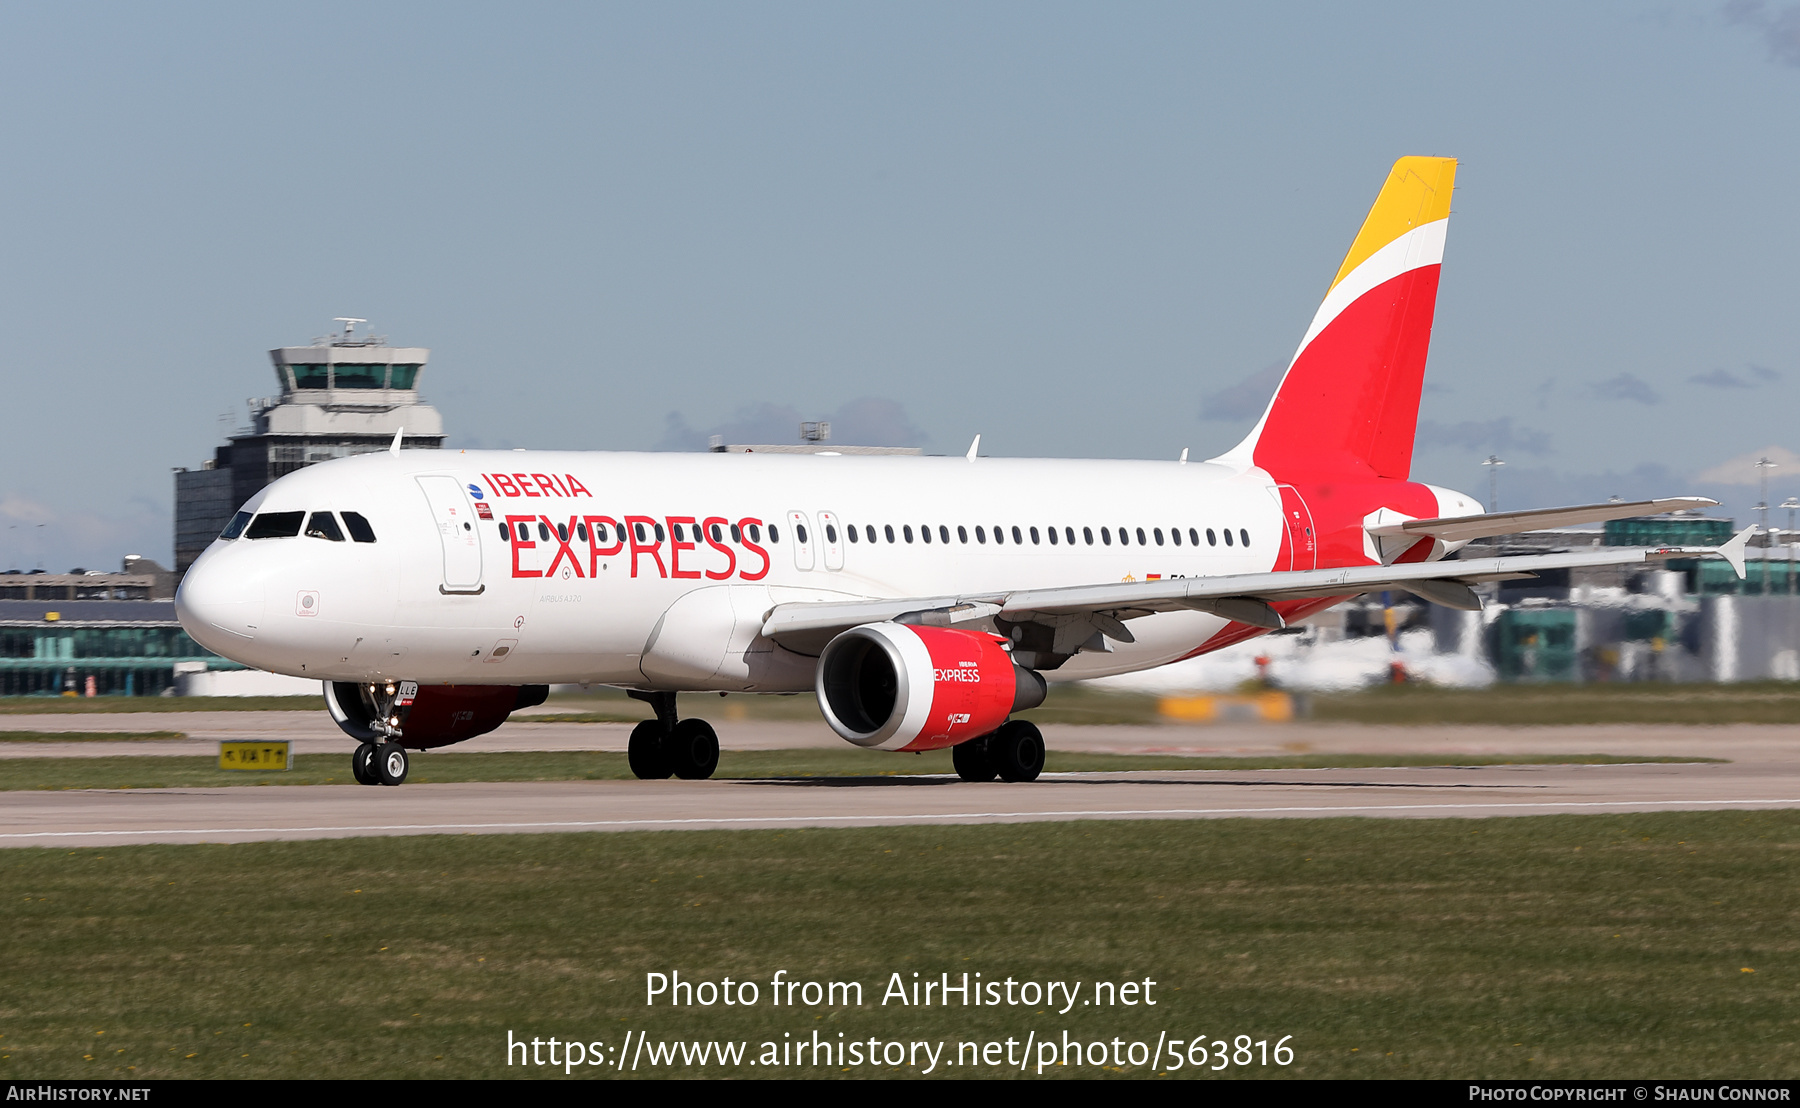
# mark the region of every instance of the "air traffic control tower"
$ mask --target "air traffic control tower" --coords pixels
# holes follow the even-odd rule
[[[247,400],[252,424],[229,438],[199,470],[175,470],[175,571],[178,581],[247,500],[271,481],[313,463],[385,449],[403,427],[405,449],[439,449],[445,437],[440,412],[420,399],[418,387],[430,350],[389,346],[385,337],[354,331],[363,319],[339,318],[343,331],[315,339],[311,346],[276,348],[270,354],[280,391],[277,397]]]

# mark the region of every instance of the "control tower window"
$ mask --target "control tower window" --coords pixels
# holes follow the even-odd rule
[[[252,518],[252,513],[239,511],[235,515],[224,529],[219,537],[224,540],[233,540],[239,537]]]
[[[376,539],[375,533],[365,517],[358,513],[346,511],[341,513],[345,525],[354,541],[361,543],[374,543]]]
[[[305,530],[306,536],[326,539],[335,542],[344,542],[344,536],[331,512],[314,512],[308,521]]]
[[[388,387],[394,389],[411,389],[415,387],[416,376],[421,368],[421,364],[395,364],[391,367],[391,373]]]
[[[296,364],[289,367],[292,372],[295,389],[325,389],[329,387],[329,378],[330,366],[323,364]]]
[[[283,537],[296,537],[300,532],[301,524],[305,516],[304,511],[263,513],[256,516],[247,529],[246,539],[259,539]]]
[[[333,367],[333,387],[339,389],[377,389],[385,387],[386,383],[388,366],[384,364],[338,364]]]

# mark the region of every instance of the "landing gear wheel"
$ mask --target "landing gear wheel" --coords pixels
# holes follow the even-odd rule
[[[407,779],[409,768],[409,760],[406,750],[398,744],[390,741],[382,743],[376,748],[373,763],[377,779],[381,785],[392,786],[399,786]]]
[[[676,776],[689,780],[700,780],[710,778],[717,766],[719,758],[719,747],[715,730],[702,719],[687,719],[679,722],[665,741],[664,747],[668,762]]]
[[[661,723],[656,720],[644,720],[635,727],[630,737],[628,747],[628,763],[634,775],[639,779],[654,780],[667,779],[673,771],[662,742],[663,737]]]
[[[379,785],[373,763],[376,747],[373,742],[363,742],[357,746],[352,755],[352,776],[359,785]]]
[[[988,737],[984,736],[958,744],[952,748],[953,764],[959,777],[964,781],[977,782],[992,781],[998,774],[990,753]]]
[[[1029,782],[1035,780],[1043,770],[1045,762],[1045,746],[1039,729],[1028,720],[1011,720],[986,739],[992,763],[1001,779],[1010,782]]]

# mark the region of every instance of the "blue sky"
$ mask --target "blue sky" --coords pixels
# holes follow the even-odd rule
[[[843,435],[961,453],[976,432],[994,455],[1169,457],[1227,449],[1254,420],[1256,376],[1287,360],[1392,160],[1408,153],[1461,157],[1415,475],[1486,495],[1480,459],[1499,451],[1506,507],[1693,491],[1723,497],[1741,520],[1758,493],[1741,457],[1800,448],[1795,196],[1800,194],[1800,4],[1309,5],[769,4],[0,5],[1,299],[9,433],[0,438],[0,558],[9,566],[113,565],[126,552],[169,558],[173,466],[195,466],[273,383],[265,350],[310,340],[339,315],[366,316],[397,342],[434,349],[423,391],[445,414],[453,445],[644,449],[689,447],[712,433],[783,435],[798,418],[832,418]],[[1800,491],[1799,454],[1776,475],[1776,497]]]

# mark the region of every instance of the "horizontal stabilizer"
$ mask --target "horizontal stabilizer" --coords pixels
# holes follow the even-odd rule
[[[1620,502],[1465,516],[1410,520],[1368,529],[1373,536],[1427,536],[1447,542],[1455,542],[1684,510],[1717,506],[1717,501],[1701,497],[1676,497],[1632,502]]]

